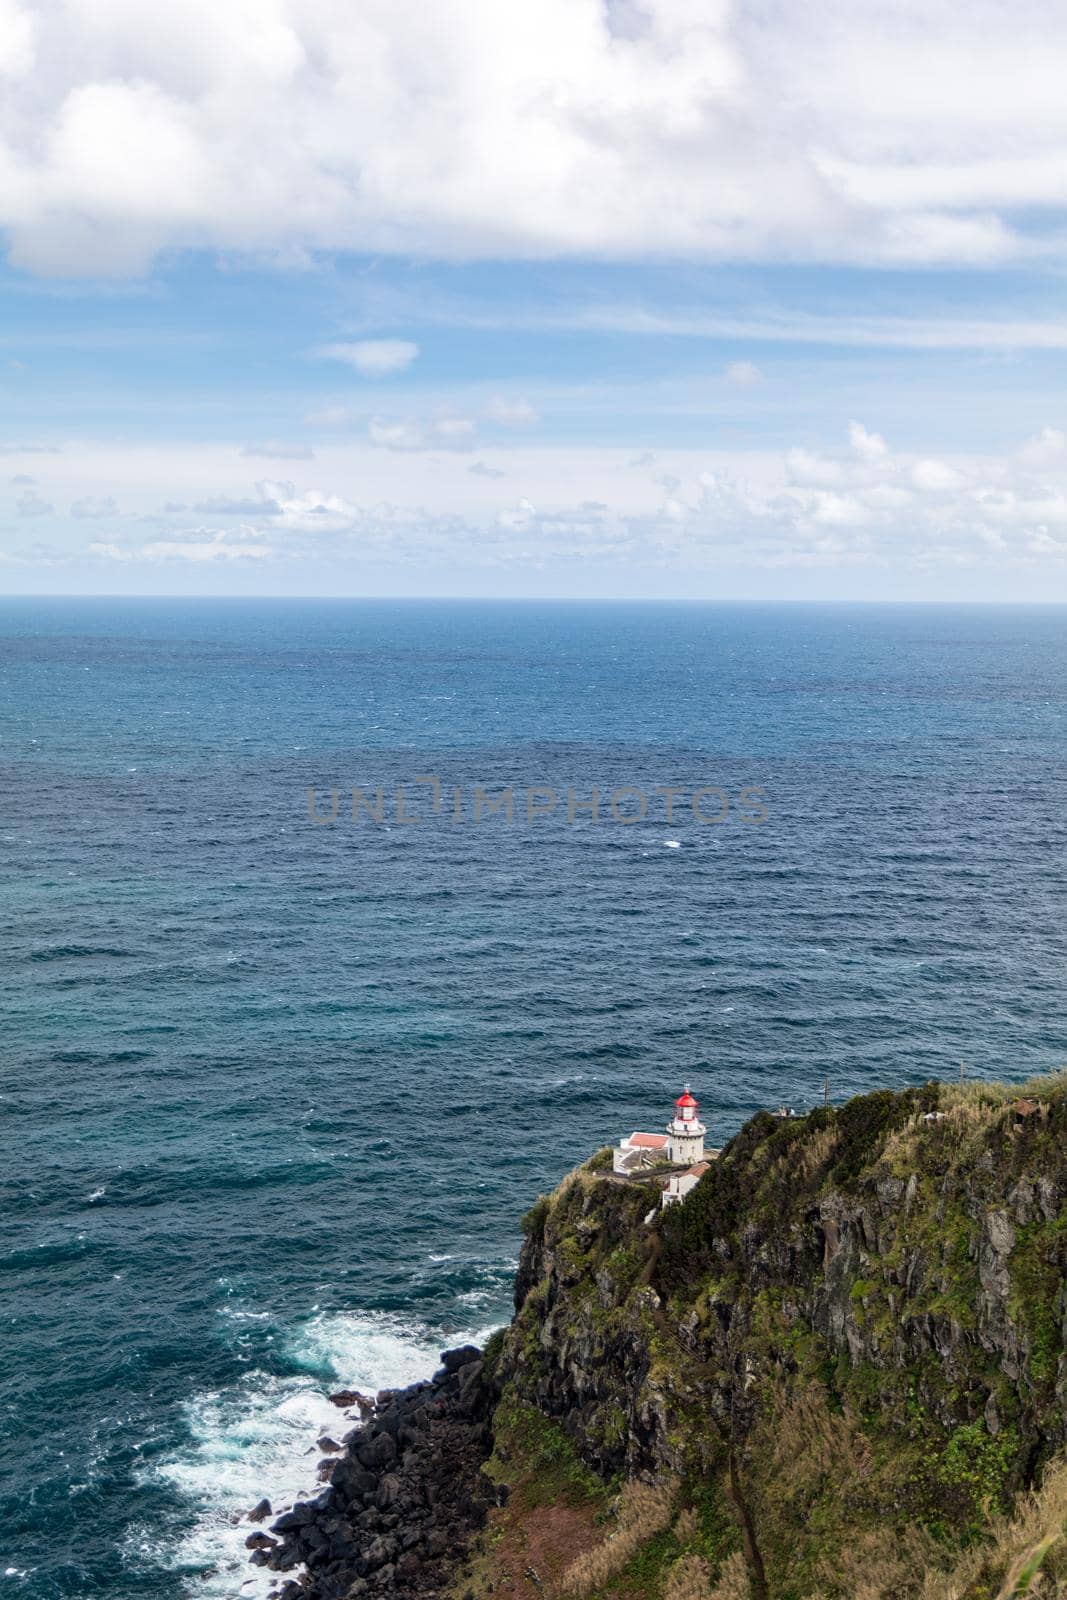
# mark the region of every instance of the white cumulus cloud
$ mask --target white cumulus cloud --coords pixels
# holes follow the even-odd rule
[[[763,376],[759,367],[753,362],[746,360],[739,360],[729,364],[725,371],[726,380],[737,388],[751,388],[760,384]]]
[[[1018,458],[1024,465],[1035,468],[1044,468],[1063,463],[1067,449],[1067,437],[1061,429],[1046,425],[1034,438],[1027,440],[1018,453]]]
[[[1062,251],[1063,151],[1067,138],[1067,13],[1043,0],[979,0],[969,8],[947,0],[887,0],[876,11],[841,0],[821,4],[574,0],[384,0],[187,0],[179,7],[109,0],[0,0],[0,219],[14,262],[30,271],[73,275],[143,271],[160,250],[191,247],[288,255],[335,249],[459,259],[567,256],[985,263]]]
[[[427,419],[416,418],[396,419],[373,419],[368,428],[368,437],[371,443],[382,448],[395,451],[427,451],[434,450],[467,451],[473,448],[476,438],[476,423],[470,418],[446,415]]]
[[[390,376],[407,370],[419,355],[419,346],[414,342],[397,339],[378,339],[327,344],[319,347],[316,353],[323,358],[344,362],[366,377],[381,377]]]
[[[856,455],[868,462],[878,461],[887,455],[888,449],[885,439],[878,433],[869,431],[862,423],[854,420],[849,423],[849,442]]]
[[[962,474],[955,468],[946,462],[933,458],[920,460],[912,469],[912,480],[917,488],[937,493],[951,491],[960,486],[964,480]]]
[[[490,402],[485,411],[486,419],[506,427],[529,427],[539,422],[539,414],[534,406],[524,399],[496,395]]]

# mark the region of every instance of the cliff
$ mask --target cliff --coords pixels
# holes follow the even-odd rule
[[[1003,1594],[1067,1595],[1067,1229],[1067,1078],[1054,1078],[1017,1090],[991,1085],[873,1094],[790,1121],[759,1114],[732,1140],[683,1204],[644,1222],[659,1197],[654,1184],[616,1179],[602,1151],[527,1214],[512,1326],[492,1338],[476,1375],[479,1437],[485,1444],[478,1533],[461,1567],[434,1579],[461,1600],[505,1592],[536,1600],[563,1594],[657,1600],[985,1600]],[[386,1588],[366,1569],[357,1574],[364,1587]]]

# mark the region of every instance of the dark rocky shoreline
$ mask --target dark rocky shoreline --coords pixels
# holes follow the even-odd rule
[[[497,1397],[477,1347],[465,1346],[442,1353],[442,1366],[429,1380],[399,1390],[381,1390],[369,1419],[346,1435],[340,1452],[319,1467],[328,1486],[312,1499],[298,1502],[271,1525],[270,1533],[253,1532],[247,1540],[253,1563],[292,1575],[271,1593],[278,1600],[357,1600],[364,1595],[376,1600],[430,1600],[445,1590],[474,1533],[481,1528],[497,1493],[480,1470],[493,1450],[491,1419]],[[252,1521],[269,1514],[264,1504],[249,1515]]]

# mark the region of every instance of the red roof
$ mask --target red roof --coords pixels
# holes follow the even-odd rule
[[[636,1132],[631,1135],[629,1142],[632,1147],[656,1149],[666,1148],[669,1136]]]
[[[687,1089],[678,1099],[675,1104],[680,1107],[696,1107],[698,1102]]]

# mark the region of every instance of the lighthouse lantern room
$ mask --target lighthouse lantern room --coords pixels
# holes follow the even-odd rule
[[[675,1115],[667,1126],[669,1159],[672,1164],[689,1166],[704,1161],[704,1142],[706,1128],[699,1118],[699,1105],[686,1083],[683,1093],[675,1103]]]

